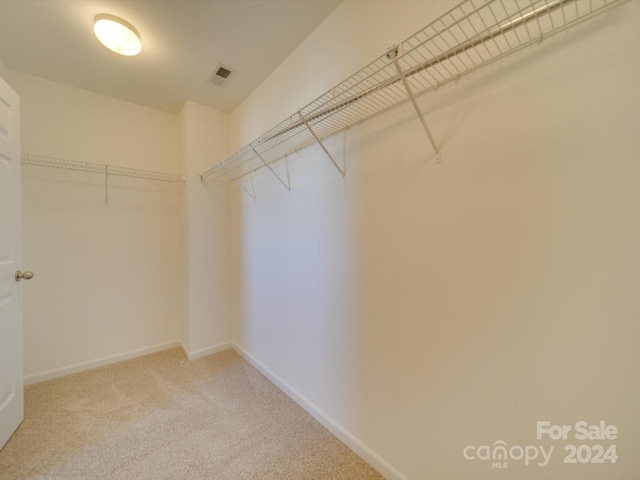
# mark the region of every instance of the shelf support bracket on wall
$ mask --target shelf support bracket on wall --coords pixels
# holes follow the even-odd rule
[[[108,165],[105,165],[105,204],[108,204],[109,200],[109,178]]]
[[[287,190],[291,191],[290,180],[291,179],[287,178],[288,182],[285,182],[273,169],[270,164],[266,162],[266,161],[257,151],[252,145],[251,148],[256,156],[261,160],[264,165],[265,166],[266,166],[283,185]]]
[[[391,49],[387,54],[387,57],[392,60],[409,98],[422,124],[426,134],[438,158],[439,158],[439,150],[428,126],[421,110],[418,105],[414,94],[407,80],[406,76],[399,63],[397,58],[399,53],[398,47],[396,46]]]
[[[316,141],[321,147],[327,156],[338,170],[343,178],[345,177],[345,167],[341,168],[325,146],[322,141],[317,135],[311,127],[309,123],[306,119],[301,112],[298,112],[299,117],[305,125]]]
[[[245,187],[226,167],[224,164],[222,167],[226,175],[232,179],[239,187],[255,200],[256,200],[255,189],[253,189],[253,193]]]

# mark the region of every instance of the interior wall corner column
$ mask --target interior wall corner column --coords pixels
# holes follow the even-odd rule
[[[206,353],[230,341],[230,289],[229,285],[230,267],[228,255],[229,247],[229,210],[227,185],[216,182],[202,182],[199,174],[212,158],[223,158],[229,148],[229,115],[189,101],[184,106],[179,117],[184,172],[186,177],[183,210],[184,218],[184,242],[186,294],[185,321],[183,328],[183,342],[190,356]]]

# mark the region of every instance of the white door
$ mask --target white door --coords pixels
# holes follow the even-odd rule
[[[16,272],[21,266],[21,186],[20,163],[20,121],[18,96],[0,77],[0,448],[4,445],[23,419],[23,371],[21,282],[16,281]]]

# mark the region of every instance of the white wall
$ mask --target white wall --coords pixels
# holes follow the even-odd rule
[[[105,204],[103,178],[97,175],[23,166],[23,222],[24,268],[34,271],[36,277],[24,287],[25,374],[28,380],[45,378],[40,374],[60,369],[64,372],[76,364],[91,364],[98,359],[161,346],[180,340],[179,324],[185,310],[184,264],[182,255],[181,200],[184,190],[176,184],[112,177],[110,181],[109,204]],[[181,172],[178,117],[10,70],[8,80],[21,97],[22,113],[22,152],[26,153],[173,173]]]
[[[187,178],[183,211],[186,224],[184,228],[188,237],[186,252],[188,263],[188,312],[183,340],[191,358],[216,351],[230,340],[230,299],[229,214],[228,189],[225,184],[213,181],[201,182],[199,175],[226,156],[229,148],[229,115],[200,105],[187,100],[179,116],[182,142],[182,150]]]
[[[287,192],[268,171],[255,176],[256,202],[234,187],[232,195],[232,233],[233,339],[255,360],[345,432],[356,439],[351,445],[370,448],[367,458],[391,478],[491,479],[499,475],[489,464],[464,460],[463,447],[504,441],[511,445],[557,445],[550,466],[539,467],[510,462],[508,478],[625,479],[640,471],[640,416],[639,351],[640,285],[640,136],[640,81],[639,2],[629,2],[606,15],[553,38],[423,98],[421,104],[437,141],[443,144],[441,165],[434,165],[426,137],[412,110],[404,108],[349,130],[347,137],[347,178],[344,182],[317,146],[290,157],[292,192]],[[237,148],[434,18],[443,5],[430,2],[344,2],[231,117],[232,145]],[[617,465],[563,465],[565,442],[536,441],[537,420],[571,425],[580,420],[613,423],[619,428]],[[328,143],[341,158],[342,137]]]
[[[4,78],[8,76],[8,70],[1,58],[0,60],[0,77]]]

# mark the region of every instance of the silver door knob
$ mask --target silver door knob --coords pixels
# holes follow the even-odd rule
[[[22,280],[22,279],[27,280],[31,280],[34,276],[33,272],[28,271],[22,272],[18,270],[15,274],[15,280],[18,282]]]

